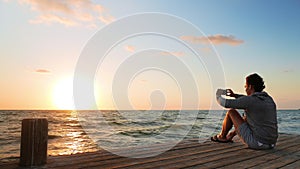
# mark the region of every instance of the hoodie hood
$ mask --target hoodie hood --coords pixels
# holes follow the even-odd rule
[[[252,96],[259,98],[260,100],[264,100],[270,96],[265,92],[255,92]]]

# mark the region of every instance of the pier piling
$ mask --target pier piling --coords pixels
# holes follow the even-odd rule
[[[48,132],[48,123],[47,119],[43,118],[34,118],[30,119],[23,119],[22,122],[21,138],[20,153],[20,160],[19,165],[22,166],[40,166],[46,164],[47,160],[47,154]]]

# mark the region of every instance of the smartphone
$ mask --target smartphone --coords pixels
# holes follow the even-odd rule
[[[226,89],[222,89],[222,94],[220,95],[227,95],[227,90]]]

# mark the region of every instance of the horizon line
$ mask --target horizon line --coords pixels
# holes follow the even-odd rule
[[[161,111],[163,110],[155,109],[151,110],[143,109],[0,109],[0,111]],[[162,111],[176,111],[180,110],[187,111],[206,111],[213,110],[211,111],[220,110],[228,110],[226,109],[166,109]],[[299,109],[295,108],[283,108],[281,109],[276,109],[279,110],[300,110],[300,107]],[[240,110],[242,110],[241,108]]]

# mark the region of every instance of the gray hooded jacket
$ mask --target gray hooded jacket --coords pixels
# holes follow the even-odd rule
[[[250,96],[238,95],[237,94],[236,99],[226,99],[220,96],[217,96],[218,103],[224,107],[229,108],[240,109],[244,109],[246,114],[246,120],[252,131],[255,138],[260,142],[267,144],[275,144],[277,140],[278,136],[277,117],[276,105],[272,98],[265,92],[256,92]]]

